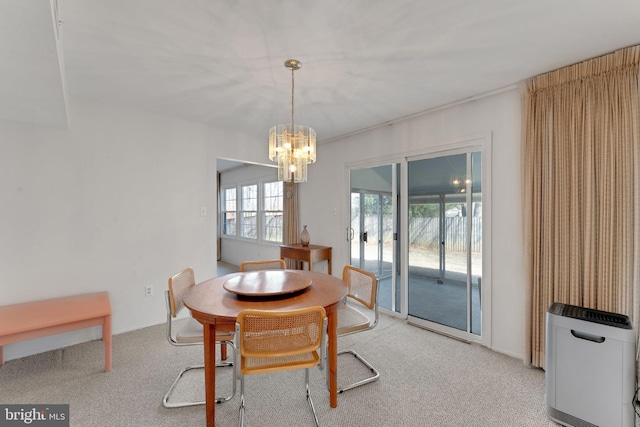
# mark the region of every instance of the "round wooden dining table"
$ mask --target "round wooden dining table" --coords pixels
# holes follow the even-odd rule
[[[333,408],[337,407],[337,308],[347,295],[347,286],[341,279],[319,272],[297,270],[267,270],[258,272],[234,273],[207,280],[197,285],[185,295],[183,301],[196,320],[203,324],[204,336],[205,389],[206,397],[206,426],[215,427],[215,391],[216,331],[234,332],[237,315],[244,309],[289,310],[317,306],[325,307],[328,319],[328,361],[330,404]],[[260,289],[267,289],[265,297],[260,295]]]

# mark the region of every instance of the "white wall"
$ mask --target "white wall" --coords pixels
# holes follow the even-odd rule
[[[188,265],[195,269],[197,281],[216,275],[215,216],[215,158],[230,155],[218,146],[217,140],[234,141],[234,152],[251,161],[251,153],[260,152],[250,141],[239,135],[230,135],[199,125],[125,109],[110,107],[70,98],[70,128],[66,130],[0,120],[0,266],[2,271],[0,305],[96,291],[109,291],[113,310],[113,334],[165,322],[164,292],[169,277]],[[92,329],[5,346],[5,359],[10,359],[99,337],[99,328]],[[143,290],[146,285],[154,286],[154,295],[146,298]],[[209,216],[200,216],[200,206],[208,207]]]
[[[70,128],[66,130],[0,121],[0,266],[2,270],[0,305],[94,291],[109,290],[114,312],[114,334],[164,322],[165,310],[163,293],[168,277],[187,265],[195,268],[197,281],[216,275],[216,230],[215,171],[216,157],[262,163],[267,161],[266,138],[254,139],[172,119],[70,98]],[[470,135],[491,132],[493,139],[492,180],[493,245],[492,256],[492,349],[519,357],[523,356],[524,318],[524,273],[520,184],[520,104],[518,91],[514,90],[435,112],[319,146],[317,163],[309,167],[309,181],[300,185],[300,224],[308,224],[312,244],[333,246],[333,275],[339,275],[342,266],[349,261],[345,230],[348,221],[345,165],[361,160],[370,160],[435,148]],[[6,360],[99,337],[99,327],[7,346],[5,352]],[[154,296],[144,297],[144,286],[154,285]],[[208,207],[209,216],[200,217],[200,206]]]
[[[492,198],[491,202],[492,220],[492,264],[491,349],[522,358],[524,349],[524,270],[521,203],[520,116],[520,99],[518,91],[514,90],[444,109],[319,146],[317,163],[310,166],[308,183],[300,184],[300,223],[308,224],[312,243],[333,246],[333,271],[337,276],[348,260],[348,245],[345,232],[349,216],[345,165],[360,161],[382,159],[402,153],[412,154],[445,146],[462,139],[490,132],[492,136]],[[337,208],[337,215],[333,215],[333,208]]]

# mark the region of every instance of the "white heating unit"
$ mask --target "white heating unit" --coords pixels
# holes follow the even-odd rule
[[[546,326],[546,398],[547,413],[550,417],[561,424],[571,426],[633,426],[635,417],[633,402],[635,389],[635,333],[628,317],[624,315],[553,302],[547,313]]]

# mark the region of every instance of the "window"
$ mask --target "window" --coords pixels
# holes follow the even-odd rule
[[[262,237],[264,241],[279,242],[283,242],[283,183],[280,181],[268,182],[263,183],[263,189],[262,198],[263,202],[262,211]]]
[[[258,188],[257,184],[253,184],[249,185],[245,185],[241,186],[241,225],[240,236],[249,239],[257,239],[257,221],[258,197],[257,192]]]
[[[222,231],[223,235],[232,236],[236,236],[237,220],[237,203],[236,188],[227,188],[223,190],[222,211],[223,229]]]
[[[273,181],[274,177],[265,178],[250,182],[246,182],[234,184],[230,182],[221,189],[220,215],[222,228],[221,235],[225,237],[234,238],[250,239],[262,243],[274,244],[282,243],[284,223],[283,215],[284,201],[284,184],[280,181]]]

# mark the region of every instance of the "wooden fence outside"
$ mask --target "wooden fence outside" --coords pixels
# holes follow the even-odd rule
[[[410,246],[416,246],[428,249],[438,250],[439,246],[439,218],[410,218],[409,225],[409,242]],[[445,250],[450,251],[466,251],[466,217],[445,217]],[[482,217],[472,217],[471,252],[480,254],[482,241]],[[377,216],[373,215],[365,218],[366,229],[368,233],[370,241],[377,239]],[[390,217],[389,219],[384,221],[383,231],[384,235],[384,241],[390,241],[393,231],[393,225]],[[354,229],[357,229],[357,222],[355,225]]]

